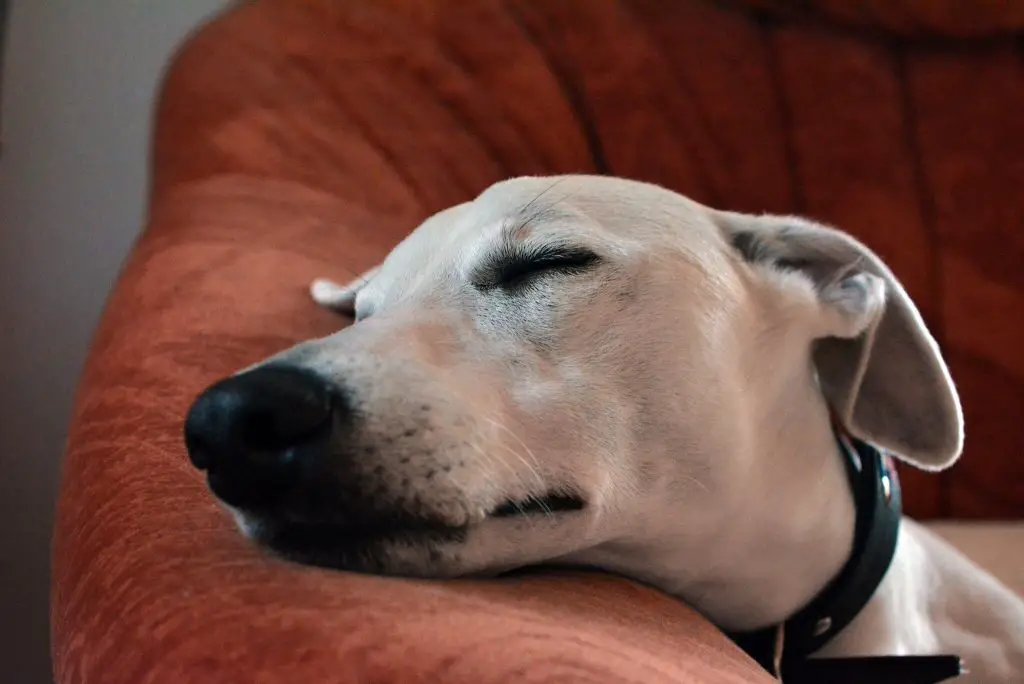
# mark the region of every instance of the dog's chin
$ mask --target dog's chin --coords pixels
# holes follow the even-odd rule
[[[299,522],[236,516],[245,535],[275,555],[296,563],[330,569],[373,574],[418,577],[443,577],[455,574],[444,550],[458,547],[466,539],[467,528],[425,523],[364,529],[329,523]]]
[[[317,567],[361,573],[422,578],[448,578],[468,575],[481,576],[499,574],[510,567],[466,567],[459,552],[471,533],[478,535],[502,534],[502,529],[541,518],[550,523],[564,516],[571,516],[584,508],[583,501],[570,496],[554,495],[548,497],[503,503],[476,524],[453,526],[430,520],[396,518],[384,524],[355,526],[328,522],[300,521],[232,512],[243,534],[276,555],[293,562]]]

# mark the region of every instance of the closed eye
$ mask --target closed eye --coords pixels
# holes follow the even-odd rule
[[[585,248],[548,246],[520,250],[512,249],[503,254],[498,255],[486,270],[490,272],[487,281],[494,285],[505,288],[513,288],[521,286],[534,279],[549,274],[578,274],[594,266],[601,260],[597,254]]]

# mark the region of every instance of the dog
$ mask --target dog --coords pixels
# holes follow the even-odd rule
[[[679,597],[729,633],[749,633],[785,622],[823,592],[850,561],[859,517],[834,426],[920,470],[940,471],[954,464],[963,449],[963,419],[956,390],[936,343],[902,285],[874,252],[842,231],[801,218],[714,210],[659,186],[614,177],[562,176],[511,178],[427,219],[365,277],[347,287],[319,279],[310,288],[316,302],[355,317],[355,324],[327,337],[306,341],[212,385],[195,400],[184,425],[189,456],[248,537],[290,560],[344,570],[430,578],[496,574],[536,564],[584,565],[622,574]],[[962,656],[969,672],[959,682],[992,684],[1024,681],[1024,601],[917,522],[904,518],[866,603],[813,657],[952,653]]]

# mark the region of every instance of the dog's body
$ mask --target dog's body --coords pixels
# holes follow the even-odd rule
[[[884,580],[872,599],[855,621],[835,637],[820,654],[827,656],[846,655],[951,653],[961,655],[969,672],[955,681],[985,684],[1022,681],[1024,670],[1024,602],[1017,596],[935,534],[911,520],[904,520],[895,558]]]
[[[844,234],[803,220],[715,211],[655,186],[606,177],[517,178],[494,186],[472,202],[442,212],[422,224],[371,276],[348,288],[319,280],[312,289],[317,302],[356,314],[358,323],[330,337],[303,343],[215,387],[194,406],[187,431],[190,453],[249,536],[296,560],[348,569],[431,577],[492,573],[538,563],[586,564],[620,572],[678,595],[726,630],[749,630],[783,622],[822,590],[850,558],[856,512],[829,418],[831,406],[851,433],[929,471],[954,463],[963,443],[958,398],[935,344],[899,283],[873,253]],[[868,606],[820,654],[961,654],[971,674],[958,681],[991,684],[1024,681],[1024,602],[925,529],[904,520],[893,564]],[[303,414],[273,424],[277,468],[288,467],[288,491],[275,490],[265,462],[241,456],[239,405],[270,393],[281,397],[273,413],[304,403]]]

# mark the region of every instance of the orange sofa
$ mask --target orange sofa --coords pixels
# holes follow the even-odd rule
[[[610,173],[662,183],[708,204],[740,210],[803,213],[842,226],[872,245],[893,266],[939,336],[963,395],[968,437],[963,463],[943,476],[903,471],[909,513],[928,518],[1024,516],[1024,335],[1023,216],[1024,212],[1024,4],[997,0],[734,0],[257,0],[236,5],[189,38],[168,71],[156,113],[148,223],[111,296],[82,379],[68,445],[55,532],[52,625],[58,683],[273,682],[528,684],[555,682],[739,684],[771,680],[710,625],[673,599],[620,578],[552,572],[490,581],[420,582],[342,574],[290,565],[259,552],[240,537],[186,460],[181,437],[182,417],[192,397],[210,381],[306,337],[336,330],[344,321],[312,305],[305,288],[316,275],[345,280],[373,264],[424,217],[510,175],[574,172]]]

